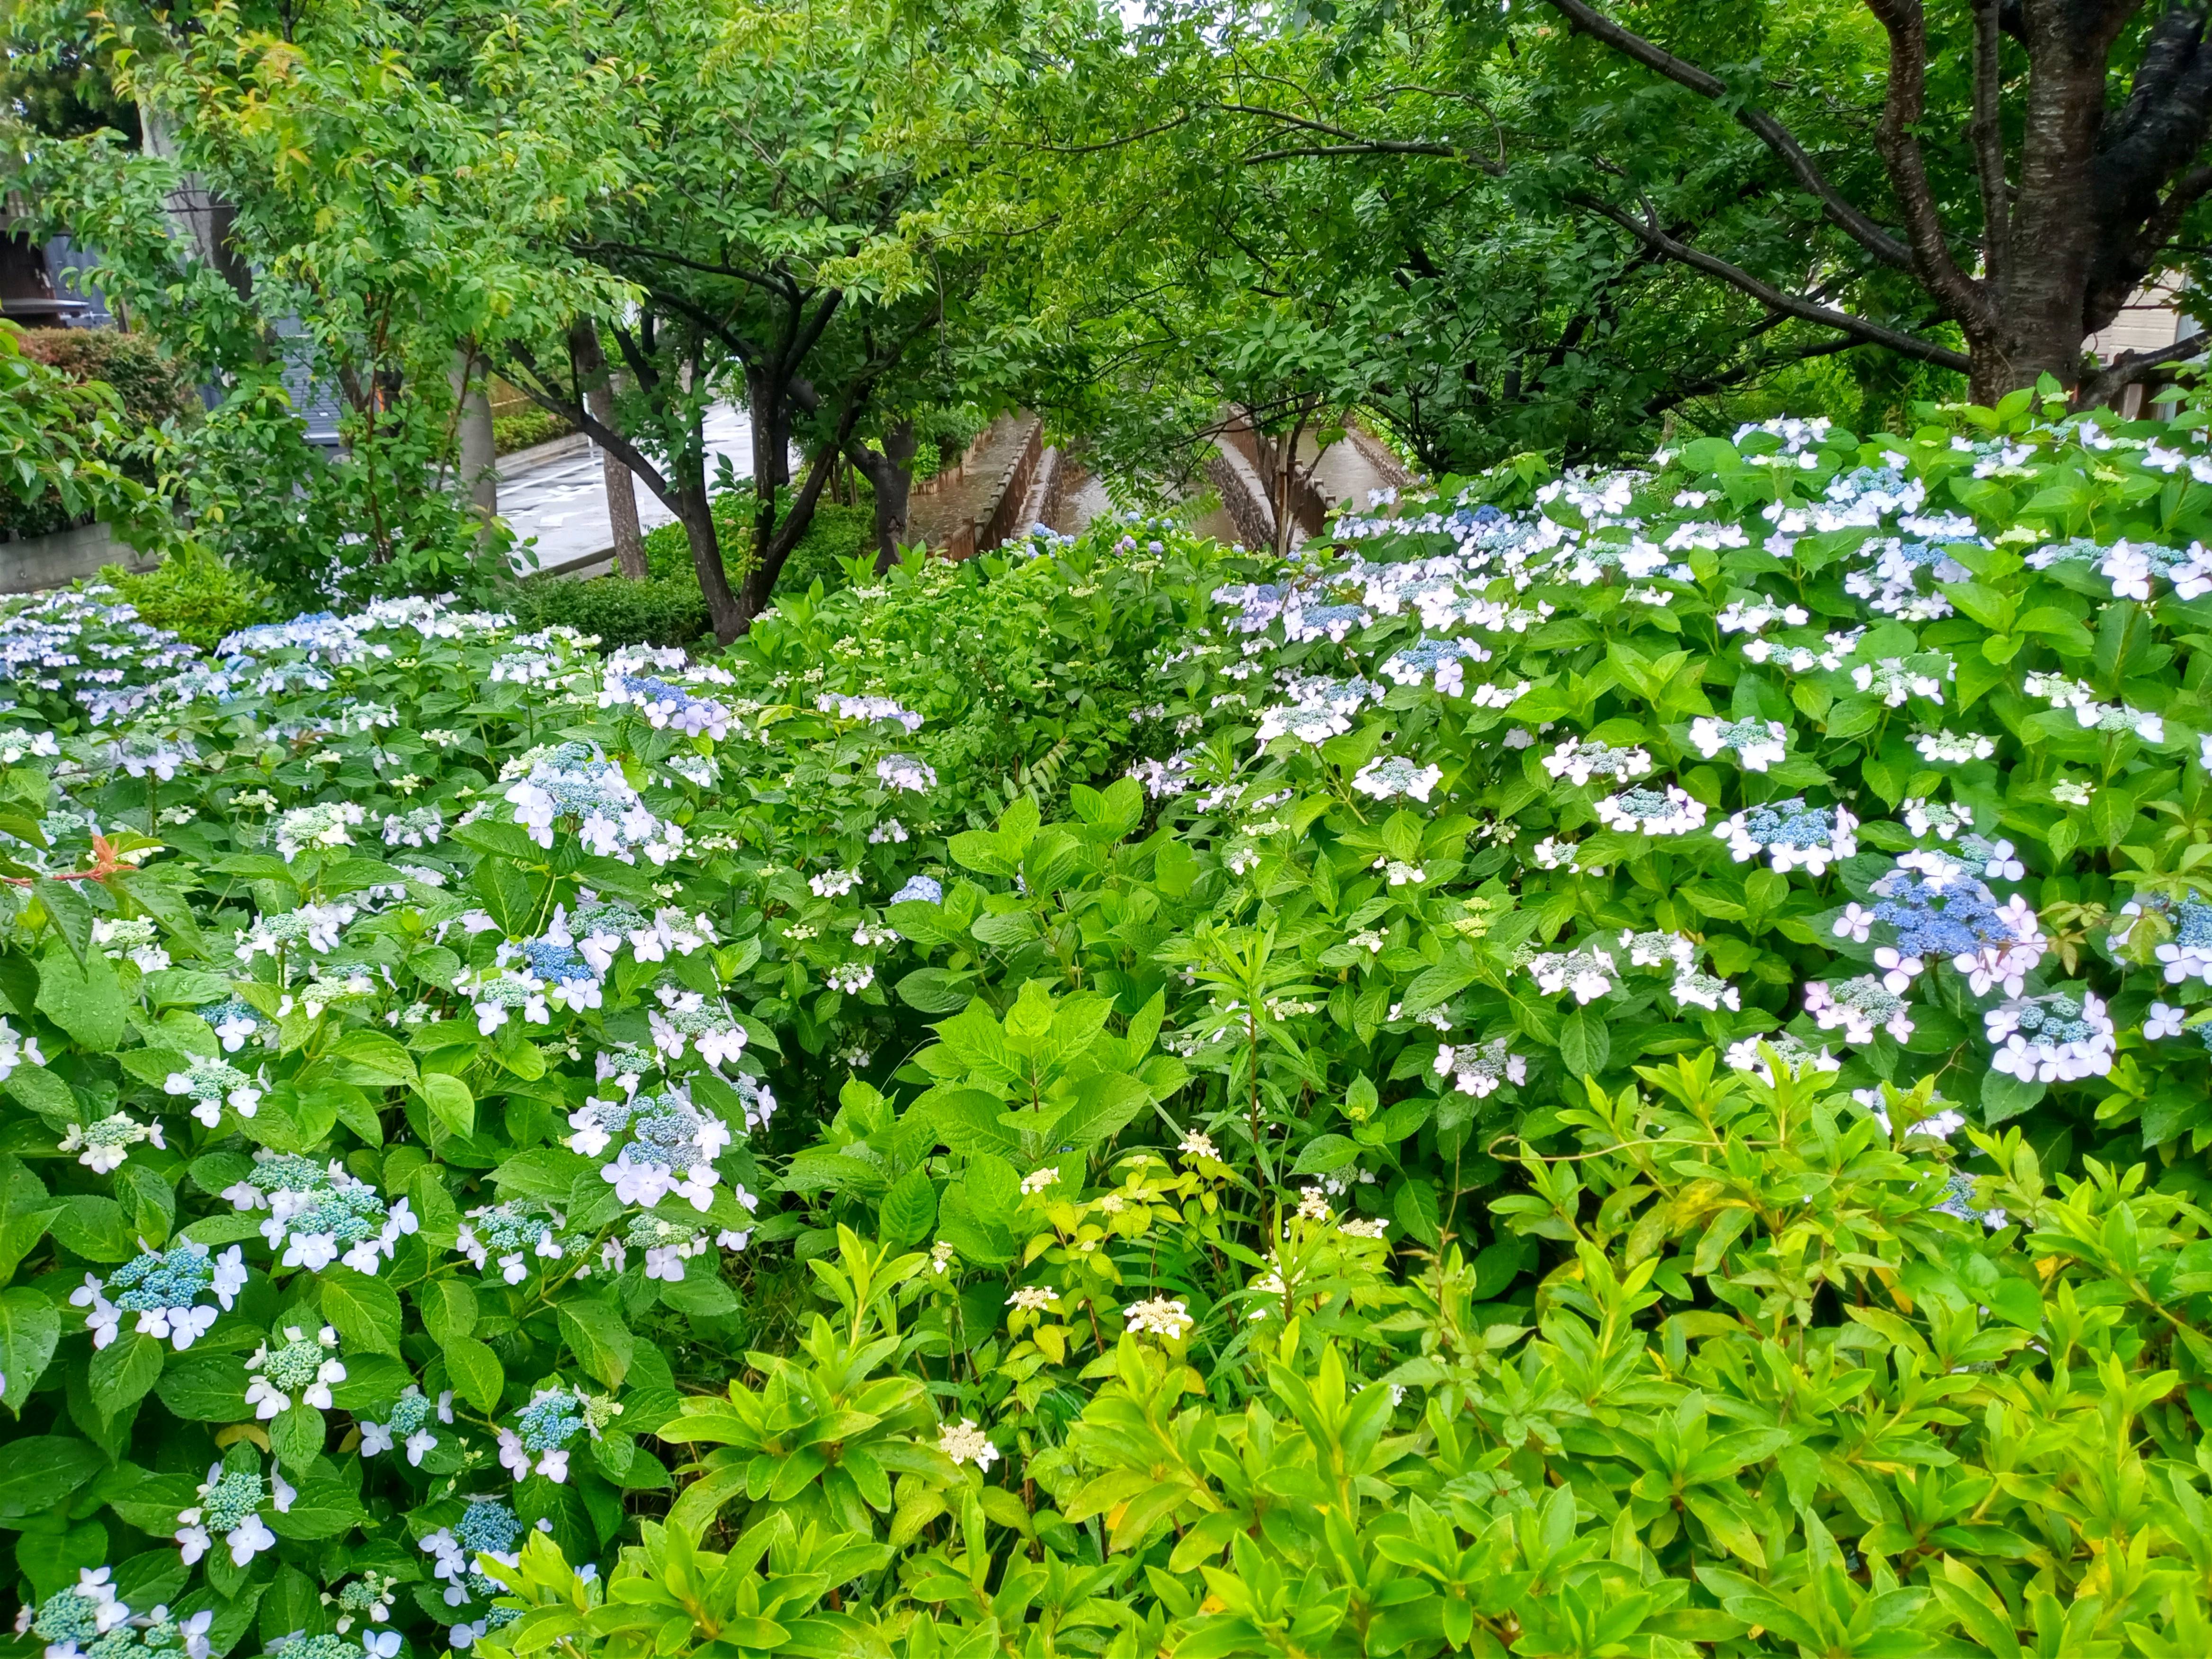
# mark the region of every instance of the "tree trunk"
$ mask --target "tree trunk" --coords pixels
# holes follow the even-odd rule
[[[771,498],[774,491],[789,486],[789,420],[784,386],[769,375],[749,369],[746,374],[747,394],[750,410],[753,475],[757,491]]]
[[[849,460],[870,479],[873,493],[878,556],[875,568],[879,575],[897,562],[899,549],[908,537],[913,459],[918,449],[918,440],[912,420],[900,420],[886,428],[881,453],[857,442],[849,450]]]
[[[166,200],[167,216],[200,259],[213,267],[241,300],[251,301],[253,287],[252,272],[234,246],[235,205],[208,188],[199,174],[187,173]],[[174,125],[166,113],[143,100],[138,104],[144,149],[163,161],[176,161],[179,149]]]
[[[635,498],[634,476],[611,449],[598,444],[614,549],[618,569],[625,578],[641,581],[648,576]],[[571,353],[585,403],[592,418],[611,429],[617,429],[612,386],[595,323],[580,319],[571,330]]]
[[[694,477],[677,487],[676,510],[684,530],[697,578],[708,610],[710,624],[719,642],[727,646],[743,632],[748,621],[729,585],[702,466],[687,459],[687,469]]]
[[[2027,8],[2029,74],[2016,192],[2009,221],[2012,246],[2006,291],[1991,295],[2002,332],[1996,338],[1970,341],[1972,394],[1977,403],[1992,404],[2009,391],[2033,385],[2046,372],[2070,389],[2080,379],[2086,325],[2087,293],[2095,242],[2092,177],[2098,131],[2106,115],[2106,51],[2081,49],[2072,27],[2053,21],[2046,7]]]
[[[479,520],[478,543],[479,551],[489,537],[492,520],[497,511],[496,447],[483,366],[471,349],[465,347],[455,350],[451,374],[454,394],[459,403],[459,481],[470,496],[472,511]]]

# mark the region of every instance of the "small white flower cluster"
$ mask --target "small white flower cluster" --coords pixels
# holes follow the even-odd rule
[[[1908,1040],[1914,1028],[1908,1005],[1875,975],[1865,975],[1838,982],[1814,981],[1806,985],[1805,1008],[1820,1030],[1841,1030],[1845,1042],[1859,1047],[1873,1042],[1878,1027],[1899,1042]]]
[[[1595,777],[1610,783],[1626,783],[1650,774],[1653,767],[1650,755],[1640,746],[1616,747],[1600,742],[1571,738],[1560,744],[1541,761],[1546,770],[1555,778],[1563,777],[1577,787],[1587,787]]]
[[[159,972],[170,968],[172,960],[169,951],[159,943],[159,929],[150,919],[142,917],[123,919],[100,918],[93,921],[91,942],[112,961],[126,956],[143,974]]]
[[[527,770],[505,791],[505,799],[514,809],[514,820],[541,848],[551,849],[556,824],[571,821],[587,853],[633,864],[641,850],[656,865],[664,865],[681,849],[684,835],[680,826],[656,818],[624,777],[620,768],[586,744],[567,742],[523,757]]]
[[[623,1141],[615,1158],[603,1164],[600,1174],[625,1204],[651,1206],[672,1194],[684,1198],[702,1213],[712,1205],[712,1189],[721,1178],[713,1162],[733,1140],[730,1128],[719,1116],[695,1106],[687,1090],[678,1086],[659,1094],[635,1093],[623,1101],[590,1097],[568,1120],[573,1133],[566,1139],[571,1149],[586,1157],[600,1158],[619,1136]]]
[[[257,955],[265,955],[291,965],[286,960],[290,946],[303,945],[311,952],[324,955],[337,950],[345,930],[359,913],[358,907],[347,902],[307,903],[294,910],[257,916],[251,930],[236,931],[235,958],[249,965]]]
[[[1156,1334],[1176,1341],[1194,1326],[1196,1321],[1188,1314],[1185,1302],[1177,1298],[1156,1297],[1133,1303],[1122,1310],[1127,1334]]]
[[[347,1370],[337,1356],[338,1337],[335,1328],[325,1324],[311,1338],[297,1325],[284,1328],[280,1343],[273,1349],[265,1340],[246,1362],[247,1370],[258,1373],[248,1384],[245,1395],[246,1403],[255,1407],[257,1419],[270,1420],[299,1403],[325,1411],[333,1408],[331,1385],[346,1380]]]
[[[2025,1081],[2070,1081],[2109,1073],[2116,1049],[2116,1030],[2100,999],[2085,988],[2008,1000],[1984,1015],[1986,1037],[1996,1048],[1991,1067]]]
[[[1780,721],[1750,720],[1724,721],[1707,716],[1692,720],[1689,732],[1692,743],[1705,759],[1716,758],[1726,750],[1735,749],[1740,764],[1747,770],[1763,772],[1785,759],[1789,729]]]
[[[1733,860],[1741,864],[1765,853],[1771,868],[1783,874],[1801,867],[1817,878],[1832,864],[1854,856],[1857,849],[1856,818],[1842,806],[1815,807],[1799,798],[1741,811],[1714,828],[1714,837],[1728,842]]]
[[[1477,1045],[1440,1045],[1432,1065],[1438,1077],[1451,1076],[1457,1091],[1483,1099],[1506,1084],[1519,1085],[1526,1081],[1526,1059],[1510,1052],[1510,1038],[1501,1036]]]
[[[1851,681],[1859,691],[1875,696],[1890,708],[1902,707],[1909,696],[1920,696],[1942,706],[1943,681],[1950,676],[1950,665],[1946,660],[1942,675],[1915,665],[1905,658],[1883,658],[1871,663],[1861,663],[1851,669]]]
[[[866,721],[890,720],[901,726],[911,734],[926,723],[922,715],[902,707],[892,699],[874,696],[850,696],[824,693],[817,697],[817,708],[842,720]]]
[[[1601,822],[1617,831],[1656,836],[1686,835],[1705,825],[1708,808],[1676,785],[1668,784],[1662,790],[1633,787],[1596,801],[1594,810]]]
[[[365,822],[366,811],[355,802],[341,801],[289,810],[280,815],[270,834],[281,857],[289,863],[306,849],[329,850],[352,845],[350,829]]]
[[[19,1066],[27,1063],[44,1067],[46,1060],[35,1037],[26,1037],[15,1030],[5,1018],[0,1018],[0,1080],[5,1080]]]
[[[656,987],[655,996],[659,1006],[647,1011],[648,1024],[655,1050],[671,1061],[682,1058],[688,1043],[708,1066],[718,1068],[735,1061],[748,1041],[744,1028],[718,998],[710,1001],[705,994],[670,983]]]
[[[2109,732],[2130,732],[2153,744],[2165,742],[2163,716],[2136,710],[2120,703],[2106,703],[2099,700],[2094,688],[2085,682],[2057,674],[2030,674],[2023,683],[2026,694],[2046,700],[2055,709],[2070,710],[2081,729]]]
[[[1589,945],[1565,951],[1528,954],[1523,964],[1545,994],[1553,996],[1570,990],[1579,1005],[1586,1005],[1613,990],[1620,970],[1613,956],[1601,946]]]
[[[1352,788],[1376,799],[1409,798],[1425,804],[1442,776],[1441,768],[1434,764],[1417,767],[1413,761],[1390,756],[1372,760],[1359,769],[1352,781]]]
[[[1956,735],[1947,730],[1916,734],[1911,742],[1925,761],[1933,764],[1955,765],[1992,757],[1996,748],[1992,738],[1981,734]]]
[[[240,1212],[267,1207],[271,1214],[259,1229],[271,1247],[283,1249],[281,1265],[319,1272],[336,1259],[357,1271],[373,1274],[393,1255],[399,1238],[419,1231],[419,1222],[404,1195],[387,1202],[334,1159],[325,1166],[306,1157],[273,1155],[258,1152],[256,1169],[222,1194]]]
[[[120,1111],[89,1124],[72,1123],[57,1146],[63,1153],[76,1153],[78,1162],[96,1174],[106,1175],[126,1162],[129,1147],[143,1142],[167,1150],[161,1121],[141,1124]]]
[[[182,1561],[187,1567],[197,1563],[213,1546],[215,1535],[222,1534],[234,1565],[244,1567],[258,1553],[274,1547],[277,1540],[259,1512],[264,1501],[272,1501],[260,1474],[246,1469],[226,1470],[221,1463],[210,1465],[206,1480],[198,1487],[198,1503],[179,1511],[174,1538],[179,1544]],[[273,1489],[273,1508],[279,1514],[289,1512],[297,1492],[272,1468],[267,1485]]]
[[[1825,1048],[1814,1048],[1790,1033],[1783,1032],[1741,1040],[1729,1047],[1724,1058],[1732,1070],[1757,1075],[1771,1087],[1777,1081],[1775,1071],[1768,1062],[1767,1053],[1771,1053],[1793,1079],[1811,1072],[1831,1073],[1840,1071],[1842,1063]]]
[[[971,1464],[984,1472],[1001,1456],[996,1447],[972,1419],[963,1418],[957,1425],[945,1425],[940,1430],[938,1449],[956,1465]]]

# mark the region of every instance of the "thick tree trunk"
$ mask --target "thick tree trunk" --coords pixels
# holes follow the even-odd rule
[[[606,446],[598,444],[613,545],[618,569],[626,579],[642,580],[648,575],[635,497],[634,475]],[[584,402],[592,418],[608,428],[616,428],[613,388],[595,323],[580,319],[571,331],[571,351]]]
[[[2097,241],[2093,179],[2097,134],[2105,115],[2106,49],[2081,39],[2059,8],[2046,4],[2025,8],[2030,64],[2017,180],[2010,217],[2011,252],[2005,289],[1990,295],[1998,322],[1996,336],[1972,342],[1973,397],[1986,404],[2049,373],[2069,388],[2080,379],[2089,279]]]
[[[480,521],[478,550],[490,534],[491,521],[497,513],[496,449],[484,367],[471,349],[465,348],[455,350],[451,374],[455,398],[459,400],[459,481],[470,496],[472,510]]]

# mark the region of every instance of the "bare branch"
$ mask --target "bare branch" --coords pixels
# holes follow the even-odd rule
[[[1600,198],[1577,197],[1576,203],[1615,223],[1658,253],[1729,283],[1772,309],[1798,319],[1836,329],[1865,343],[1881,344],[1901,355],[1966,374],[1971,366],[1966,354],[1775,288],[1737,266],[1676,239],[1648,217],[1641,218]]]
[[[2165,347],[2149,350],[2125,353],[2082,382],[2076,398],[2077,407],[2096,407],[2109,402],[2124,388],[2146,378],[2151,370],[2169,364],[2194,359],[2212,349],[2212,338],[2200,333],[2179,339]]]
[[[1881,228],[1849,200],[1820,170],[1792,133],[1778,118],[1757,105],[1744,103],[1730,109],[1734,118],[1760,138],[1783,161],[1803,188],[1820,201],[1830,220],[1885,264],[1901,270],[1913,269],[1912,250]],[[1719,78],[1617,24],[1583,0],[1547,0],[1572,27],[1712,102],[1726,104],[1730,90]]]

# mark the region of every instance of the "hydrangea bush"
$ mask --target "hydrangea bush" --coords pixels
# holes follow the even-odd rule
[[[2154,423],[2040,411],[2026,398],[1887,437],[1778,422],[1603,476],[1514,471],[1358,514],[1284,564],[1135,520],[788,602],[715,663],[412,600],[248,629],[201,653],[94,589],[14,605],[0,625],[15,705],[0,714],[0,1393],[14,1428],[0,1485],[29,1654],[1643,1654],[2201,1652],[2209,1634],[2205,1184],[2212,910],[2203,877],[2212,467],[2195,412]]]

